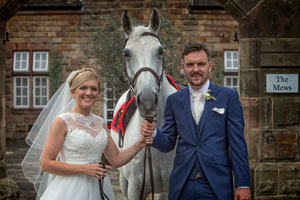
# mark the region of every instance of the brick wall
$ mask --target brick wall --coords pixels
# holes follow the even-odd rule
[[[169,19],[178,30],[182,32],[186,40],[198,40],[206,43],[212,51],[212,56],[213,60],[223,61],[223,50],[238,49],[238,43],[234,41],[234,35],[238,28],[238,23],[224,10],[190,10],[189,0],[152,1],[148,0],[140,1],[135,0],[113,1],[108,1],[82,0],[83,10],[79,11],[20,11],[8,21],[7,29],[10,34],[10,42],[7,43],[6,56],[6,93],[7,103],[6,107],[7,133],[7,138],[23,138],[27,135],[28,125],[33,124],[35,119],[41,110],[39,109],[13,109],[13,51],[24,50],[32,51],[39,50],[49,50],[49,55],[51,58],[51,52],[57,49],[63,53],[62,78],[64,80],[69,72],[75,69],[86,67],[93,67],[97,66],[95,57],[89,56],[84,52],[91,47],[91,37],[98,27],[103,26],[113,14],[121,16],[122,10],[127,9],[130,16],[138,19],[140,23],[147,24],[150,17],[152,7],[157,8],[159,12],[166,12]],[[101,100],[95,105],[94,112],[101,115],[103,112],[103,100]]]

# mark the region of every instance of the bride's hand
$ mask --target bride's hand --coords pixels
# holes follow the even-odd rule
[[[153,137],[152,136],[148,136],[146,137],[142,135],[141,135],[140,139],[138,141],[139,146],[142,148],[146,146],[147,145],[152,145],[153,141]]]
[[[91,164],[85,165],[84,174],[88,175],[89,176],[94,177],[99,179],[106,176],[107,171],[112,169],[113,168],[109,165],[105,165],[105,169],[103,166],[103,164],[95,163],[97,164]]]

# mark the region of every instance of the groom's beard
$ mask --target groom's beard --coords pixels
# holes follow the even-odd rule
[[[206,72],[208,73],[202,74],[204,73],[196,72],[197,73],[193,72],[189,75],[191,76],[186,76],[186,77],[188,81],[191,86],[199,87],[201,88],[204,84],[205,86],[205,84],[209,78],[209,71]],[[193,81],[193,76],[197,75],[195,76],[201,76],[201,78],[202,78],[200,82]]]

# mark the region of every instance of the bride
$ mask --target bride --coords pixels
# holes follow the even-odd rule
[[[152,137],[146,138],[141,135],[140,139],[130,147],[120,152],[119,151],[109,133],[106,125],[101,117],[91,113],[91,107],[96,101],[100,91],[100,84],[99,79],[95,71],[87,68],[71,73],[66,81],[51,99],[38,118],[26,140],[31,146],[22,163],[22,167],[25,175],[30,181],[34,183],[38,192],[37,199],[46,200],[85,200],[114,199],[112,187],[106,172],[114,167],[120,167],[128,162],[147,144],[152,144]],[[102,153],[112,166],[100,164]],[[104,193],[100,192],[103,186]]]

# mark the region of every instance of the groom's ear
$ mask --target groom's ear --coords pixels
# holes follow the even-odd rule
[[[209,62],[209,71],[210,73],[213,69],[213,65],[212,62]]]

